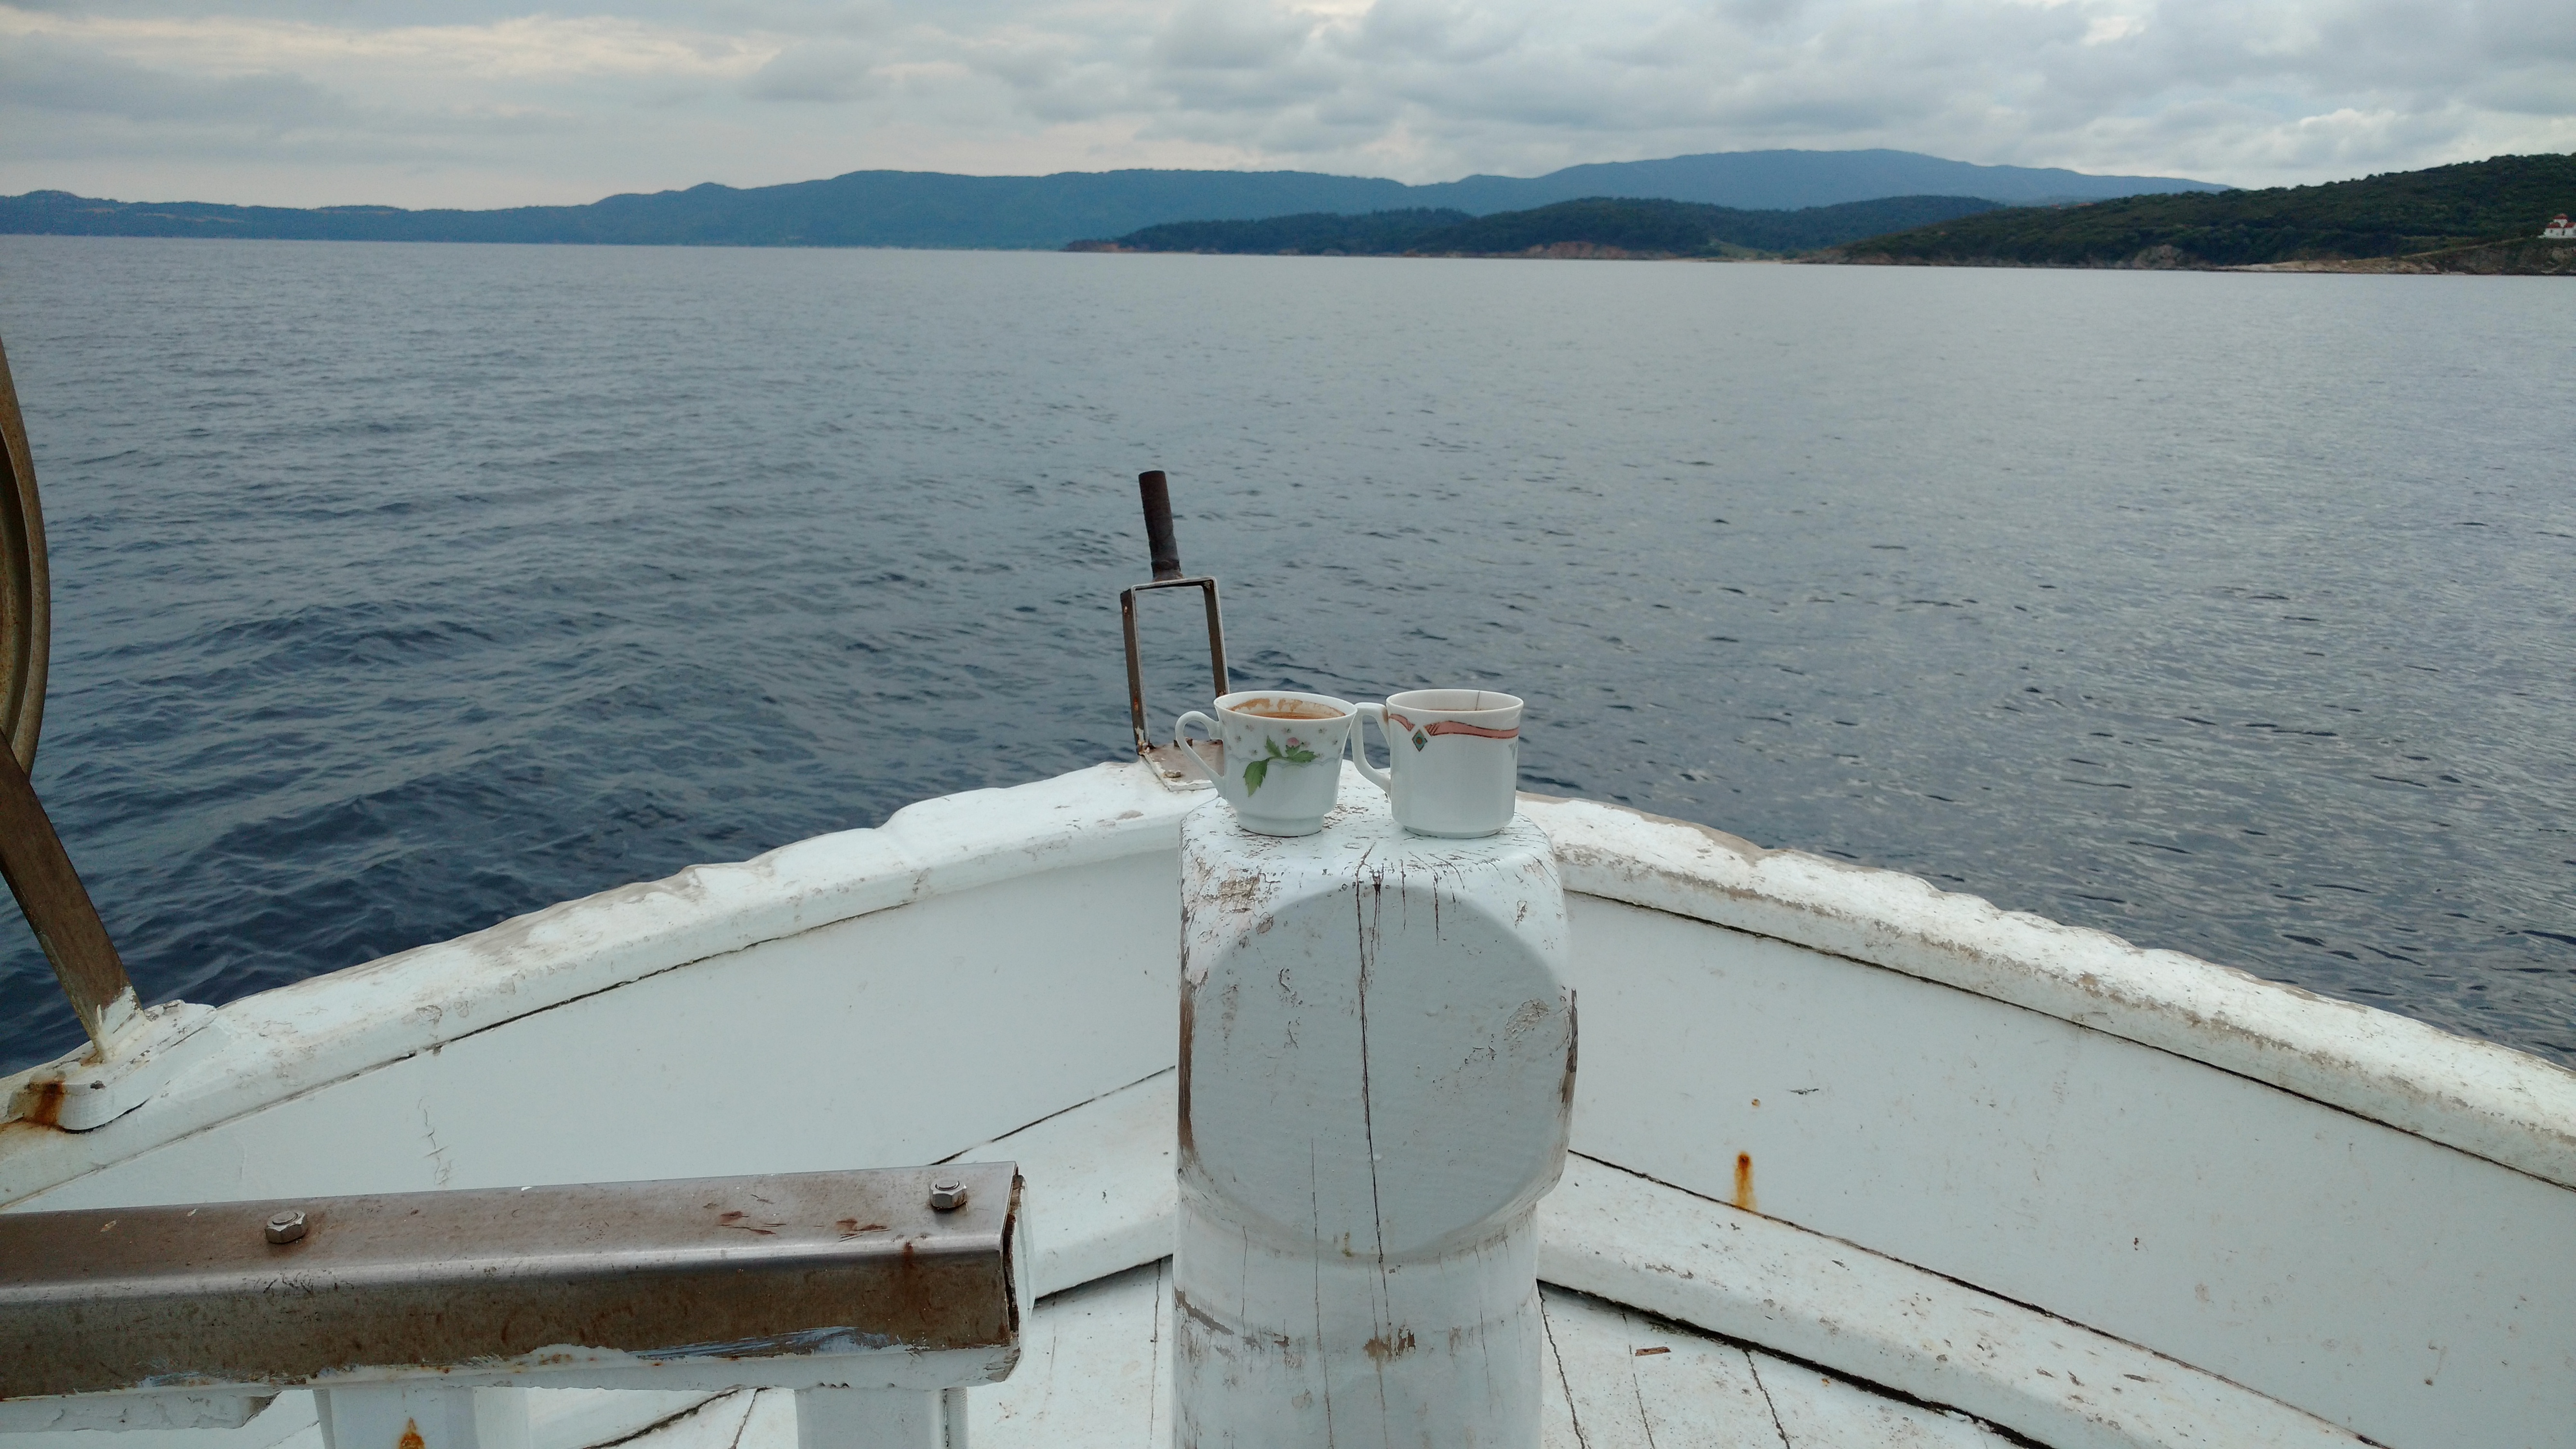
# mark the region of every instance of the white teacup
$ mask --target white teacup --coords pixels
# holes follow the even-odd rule
[[[1316,833],[1337,802],[1342,759],[1356,720],[1356,707],[1349,702],[1317,694],[1271,690],[1230,693],[1214,701],[1215,718],[1194,709],[1177,717],[1174,741],[1208,774],[1245,829],[1266,835],[1293,836]],[[1212,767],[1184,732],[1193,721],[1222,744],[1222,770]]]
[[[1395,822],[1414,833],[1452,839],[1493,835],[1506,827],[1515,815],[1519,726],[1524,701],[1500,692],[1459,689],[1428,689],[1396,694],[1382,704],[1357,705],[1359,715],[1376,721],[1388,741],[1391,768],[1382,772],[1368,762],[1365,737],[1355,738],[1353,756],[1358,769],[1387,792]]]

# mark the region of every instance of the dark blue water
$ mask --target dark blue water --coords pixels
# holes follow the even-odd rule
[[[0,317],[46,490],[56,590],[53,686],[36,778],[146,995],[218,1002],[702,860],[739,858],[942,792],[1033,779],[1117,755],[1126,731],[1114,590],[1146,572],[1132,474],[1171,470],[1186,561],[1225,578],[1239,679],[1365,697],[1421,683],[1490,682],[1532,699],[1527,781],[1867,862],[2576,1063],[2576,286],[2561,281],[1088,255],[401,246],[0,237]],[[40,1060],[78,1038],[41,959],[14,926],[0,962],[0,1066]],[[1160,715],[1190,704],[1188,604],[1165,598]]]

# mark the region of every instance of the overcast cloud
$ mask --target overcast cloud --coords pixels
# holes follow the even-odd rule
[[[526,10],[507,3],[28,3],[0,4],[0,193],[47,187],[132,199],[476,206],[575,201],[712,180],[749,186],[879,167],[1011,174],[1127,166],[1313,169],[1429,182],[1479,171],[1532,175],[1574,162],[1775,147],[1895,147],[1973,161],[2199,177],[2245,185],[2316,181],[2512,152],[2576,151],[2576,0],[2285,0],[1724,0],[1701,4],[1492,0],[949,0],[628,0],[607,9]]]

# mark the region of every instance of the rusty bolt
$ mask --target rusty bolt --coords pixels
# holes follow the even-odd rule
[[[265,1222],[265,1238],[271,1244],[288,1244],[303,1238],[307,1231],[306,1214],[300,1210],[284,1210],[273,1215]]]
[[[940,1179],[933,1182],[929,1198],[930,1205],[935,1211],[944,1212],[953,1211],[965,1205],[969,1194],[962,1180],[954,1179]]]

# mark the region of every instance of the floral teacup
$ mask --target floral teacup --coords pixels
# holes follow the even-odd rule
[[[1357,714],[1352,703],[1323,695],[1277,690],[1236,692],[1214,701],[1214,718],[1196,709],[1180,715],[1174,729],[1175,742],[1211,777],[1245,829],[1266,835],[1293,836],[1315,833],[1336,803],[1343,758]],[[1222,745],[1222,769],[1210,764],[1184,732],[1194,722]]]

